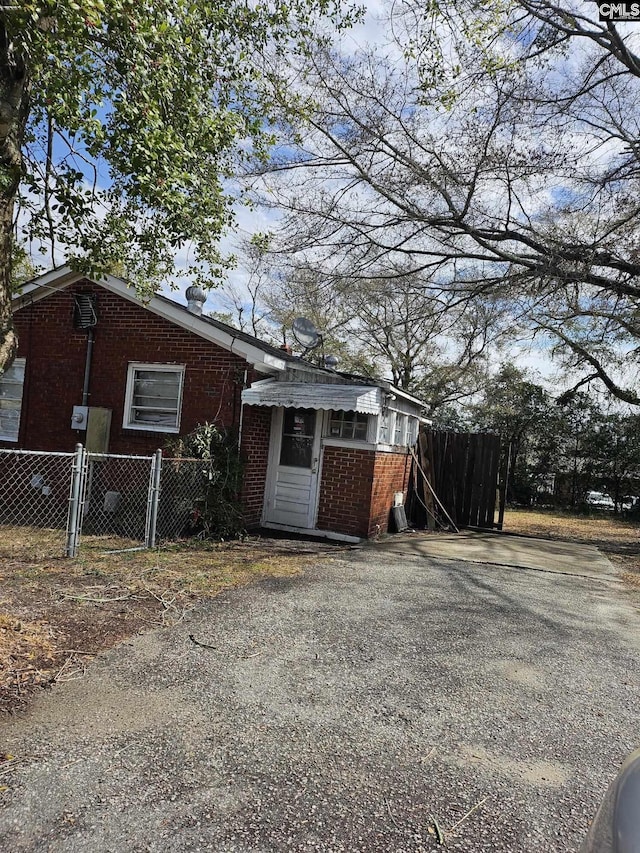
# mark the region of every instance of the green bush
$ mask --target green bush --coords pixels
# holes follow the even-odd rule
[[[189,491],[197,495],[185,520],[185,534],[205,539],[226,540],[239,537],[244,533],[243,516],[239,495],[242,479],[242,467],[237,448],[237,436],[230,431],[222,430],[210,423],[205,422],[186,435],[168,443],[165,453],[175,459],[201,459],[205,465],[198,467],[196,488],[191,481]],[[188,476],[193,482],[193,469],[177,467],[175,477]],[[163,478],[167,471],[163,467]],[[162,486],[166,493],[166,483]]]

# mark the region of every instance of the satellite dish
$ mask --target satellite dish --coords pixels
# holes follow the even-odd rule
[[[303,317],[299,317],[293,321],[292,328],[294,336],[297,342],[306,349],[312,349],[318,346],[321,341],[321,337],[317,330],[311,321]]]

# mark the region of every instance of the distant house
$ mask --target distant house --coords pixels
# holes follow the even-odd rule
[[[111,276],[95,281],[65,268],[35,278],[14,301],[14,315],[20,343],[17,358],[0,380],[0,447],[69,452],[79,441],[101,452],[145,455],[166,444],[169,438],[188,433],[205,420],[236,431],[245,468],[242,495],[246,524],[347,538],[367,538],[386,530],[395,492],[406,492],[410,468],[409,446],[415,442],[422,408],[421,401],[385,381],[364,379],[321,367],[201,314],[204,297],[194,288],[188,306],[158,294],[143,303],[123,280]]]

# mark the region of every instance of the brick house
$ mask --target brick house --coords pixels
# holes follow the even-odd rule
[[[202,314],[202,299],[192,290],[188,306],[158,294],[143,303],[123,280],[111,276],[95,281],[65,268],[44,274],[25,286],[13,305],[20,350],[12,366],[0,379],[0,447],[50,451],[71,451],[79,441],[100,452],[146,455],[206,420],[236,432],[244,465],[242,496],[247,528],[262,526],[348,539],[367,538],[386,531],[395,493],[407,490],[411,458],[407,448],[415,442],[423,403],[385,381],[364,379],[321,367]]]

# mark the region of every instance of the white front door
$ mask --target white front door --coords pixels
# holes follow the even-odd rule
[[[272,438],[269,467],[265,496],[264,523],[269,523],[304,529],[312,529],[315,525],[318,490],[318,478],[322,412],[303,408],[279,408],[274,410],[271,434]]]

